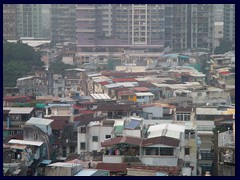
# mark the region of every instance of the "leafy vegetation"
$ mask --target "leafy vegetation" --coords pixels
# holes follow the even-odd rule
[[[27,75],[32,69],[33,66],[42,66],[44,65],[42,61],[41,60],[41,56],[40,52],[36,51],[31,47],[26,44],[24,44],[20,42],[14,43],[10,43],[5,41],[3,44],[3,86],[6,87],[12,87],[16,86],[16,81],[17,79]]]
[[[233,50],[233,43],[231,41],[224,39],[223,38],[220,42],[220,45],[217,47],[216,48],[214,52],[216,54],[223,54],[229,51]]]
[[[55,74],[63,74],[66,69],[76,68],[78,66],[63,63],[62,61],[58,60],[59,61],[55,61],[50,64],[50,68],[53,72]]]

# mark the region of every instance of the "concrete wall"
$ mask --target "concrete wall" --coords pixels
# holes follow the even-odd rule
[[[139,130],[123,130],[123,136],[127,136],[136,137],[141,137],[141,131]]]
[[[145,107],[144,109],[143,107],[143,112],[150,113],[152,113],[152,117],[155,118],[153,117],[160,118],[158,117],[162,118],[163,116],[163,108],[161,107]]]
[[[45,170],[45,176],[72,176],[77,173],[76,169],[75,172],[73,167],[67,167],[51,166],[47,166]]]
[[[123,156],[111,155],[103,155],[103,162],[106,163],[122,163],[124,161],[124,157]]]
[[[153,157],[149,156],[142,156],[140,159],[143,164],[155,166],[177,166],[178,158],[176,157],[167,157],[151,156]]]
[[[78,154],[82,152],[91,152],[95,150],[95,151],[99,151],[101,148],[101,142],[102,142],[106,139],[106,135],[111,135],[111,133],[113,129],[113,127],[109,126],[103,126],[97,125],[95,126],[91,126],[87,128],[87,132],[86,134],[82,133],[78,133],[78,145],[77,150]],[[80,148],[80,144],[81,142],[85,142],[86,144],[86,150],[81,150]],[[92,136],[98,136],[98,140],[97,142],[93,142],[92,140]]]

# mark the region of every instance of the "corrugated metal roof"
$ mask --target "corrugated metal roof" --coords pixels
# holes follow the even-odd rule
[[[111,84],[104,85],[104,87],[109,88],[107,89],[112,88],[119,87],[123,87],[123,85],[117,84],[113,84],[115,83]]]
[[[97,172],[99,170],[93,169],[84,169],[82,170],[73,176],[90,176]]]
[[[141,145],[144,146],[149,146],[157,144],[160,144],[170,146],[178,147],[180,142],[180,140],[178,139],[173,138],[169,137],[165,137],[161,136],[162,137],[156,137],[145,139],[143,140]]]
[[[196,108],[196,115],[219,115],[223,114],[223,111],[220,111],[216,108]]]
[[[148,130],[149,134],[148,138],[156,137],[161,136],[163,136],[173,138],[179,139],[180,138],[180,134],[185,131],[185,127],[183,125],[169,124],[158,124],[160,125],[156,125],[150,126]]]
[[[122,85],[124,87],[133,87],[138,86],[138,82],[120,82],[115,84],[120,85]]]
[[[96,100],[110,100],[111,98],[106,94],[91,94],[92,97]]]
[[[12,139],[7,143],[14,144],[18,144],[27,145],[40,146],[44,143],[42,142],[33,141],[25,140],[20,140]]]
[[[113,133],[118,134],[122,134],[124,128],[123,125],[116,125],[118,126],[114,126]]]
[[[126,137],[120,137],[112,138],[101,143],[101,146],[104,147],[108,147],[116,144],[120,144],[122,143],[126,144],[130,144],[139,146],[141,143],[143,139],[141,138],[134,137],[130,137],[124,136]]]
[[[112,81],[115,82],[135,82],[137,81],[133,78],[113,78]]]
[[[20,81],[34,78],[34,76],[30,76],[26,77],[18,78],[17,81]]]
[[[33,110],[35,108],[29,107],[4,107],[3,110],[10,110],[9,114],[30,114]]]
[[[149,92],[143,92],[141,93],[135,93],[137,97],[138,96],[153,96],[155,95]]]
[[[66,162],[59,162],[55,163],[47,165],[48,166],[62,167],[67,167],[72,168],[76,166],[81,166],[81,164],[70,163]]]
[[[75,68],[71,69],[67,69],[64,71],[70,71],[74,70],[77,71],[81,71],[81,72],[85,71],[85,69]]]
[[[134,90],[141,92],[145,92],[151,90],[149,88],[143,87],[135,87]]]
[[[126,172],[128,164],[127,166],[127,163],[98,163],[96,167],[96,169],[100,169],[109,170],[111,172]]]
[[[89,74],[86,76],[90,77],[94,77],[101,76],[101,74]]]
[[[26,123],[26,125],[46,125],[46,126],[52,123],[53,121],[54,120],[41,118],[31,117],[30,120],[29,119]]]

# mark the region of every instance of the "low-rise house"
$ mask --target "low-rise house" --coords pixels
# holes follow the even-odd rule
[[[23,126],[26,122],[28,120],[32,117],[34,116],[34,108],[30,107],[8,107],[4,107],[3,110],[3,137],[4,139],[8,137],[9,135],[22,134],[23,134]]]
[[[154,98],[154,94],[153,94],[149,92],[144,92],[140,93],[135,93],[135,94],[137,98],[136,102],[141,104],[146,103],[152,103]]]
[[[65,83],[65,93],[66,95],[68,91],[76,91],[80,93],[81,94],[83,94],[84,90],[84,86],[85,86],[83,82],[83,74],[85,70],[83,69],[76,68],[72,69],[66,69],[64,73]]]
[[[17,80],[17,88],[19,88],[21,96],[22,95],[48,95],[49,93],[48,81],[47,77],[29,76],[25,77],[19,78]]]
[[[203,175],[206,171],[210,171],[212,175],[213,168],[212,170],[213,158],[213,147],[214,145],[212,140],[213,136],[213,128],[215,128],[215,123],[226,116],[230,116],[231,114],[232,118],[235,114],[235,108],[231,107],[202,107],[200,108],[196,108],[196,123],[198,131],[197,133],[199,138],[200,138],[201,143],[199,148],[200,152],[199,161],[199,171],[203,173]]]
[[[73,176],[80,172],[82,169],[83,168],[81,164],[72,163],[64,162],[56,162],[58,163],[53,163],[46,166],[45,172],[45,176]]]
[[[101,142],[107,139],[112,138],[112,134],[111,134],[113,127],[114,121],[110,120],[104,120],[100,122],[89,122],[85,124],[82,124],[78,126],[78,141],[77,146],[78,146],[77,150],[78,154],[82,153],[83,152],[98,152],[101,148]]]

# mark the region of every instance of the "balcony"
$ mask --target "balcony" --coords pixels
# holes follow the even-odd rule
[[[140,159],[143,164],[154,166],[177,166],[178,158],[177,156],[166,156],[150,155],[146,156],[148,155],[144,156],[140,156],[142,157]]]
[[[140,160],[138,156],[132,156],[116,155],[103,155],[103,162],[106,163],[118,163],[129,162],[133,163],[131,162],[140,162]]]

